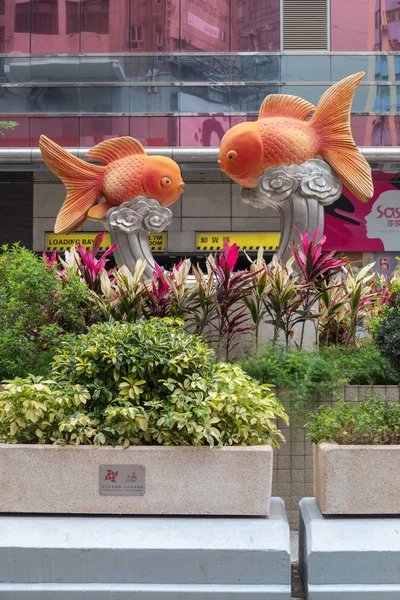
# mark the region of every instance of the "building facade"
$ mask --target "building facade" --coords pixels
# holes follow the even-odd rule
[[[324,91],[335,82],[349,74],[362,70],[367,73],[353,103],[352,126],[358,146],[398,146],[400,131],[400,4],[392,0],[197,0],[0,0],[0,119],[17,121],[19,126],[0,135],[0,148],[5,158],[8,149],[26,149],[37,147],[40,134],[45,134],[65,147],[86,148],[112,136],[131,135],[148,147],[217,147],[224,132],[239,121],[256,118],[262,100],[269,92],[296,94],[316,104]],[[165,239],[164,258],[202,252],[212,240],[212,234],[279,232],[279,219],[273,211],[260,212],[240,202],[238,186],[222,176],[215,165],[182,165],[187,184],[183,198],[173,206],[174,219]],[[345,190],[340,202],[327,210],[326,223],[329,247],[361,257],[375,252],[385,270],[400,249],[400,203],[400,166],[382,161],[374,165],[375,196],[369,205],[362,205]],[[48,237],[64,195],[63,186],[41,165],[28,165],[22,151],[18,159],[0,162],[1,203],[7,218],[0,223],[0,243],[19,240],[38,251],[48,248]],[[99,224],[85,223],[82,231],[95,232]]]

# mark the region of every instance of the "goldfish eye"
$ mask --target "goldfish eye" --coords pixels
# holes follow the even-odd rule
[[[169,188],[172,182],[170,178],[168,177],[163,177],[161,181],[161,186],[164,188]]]
[[[227,158],[230,162],[234,162],[237,157],[237,152],[234,150],[232,150],[227,153]]]

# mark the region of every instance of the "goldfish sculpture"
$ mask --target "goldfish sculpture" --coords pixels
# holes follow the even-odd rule
[[[334,85],[323,94],[317,108],[310,103],[296,96],[275,94],[267,96],[262,104],[257,121],[238,124],[226,132],[221,141],[219,161],[222,170],[233,180],[245,188],[256,188],[259,178],[266,169],[295,164],[301,164],[320,155],[332,167],[347,188],[362,202],[368,201],[373,195],[373,186],[370,166],[355,145],[350,128],[350,114],[353,97],[365,73],[361,72],[346,78]]]
[[[68,233],[77,229],[87,218],[95,220],[104,220],[107,212],[113,206],[119,205],[138,196],[155,199],[163,206],[167,207],[176,202],[183,192],[184,186],[180,169],[176,162],[169,158],[160,156],[147,156],[143,147],[138,141],[130,137],[122,137],[101,142],[87,153],[87,157],[107,166],[100,166],[88,163],[74,156],[51,140],[42,135],[39,143],[44,161],[51,171],[61,179],[65,186],[67,193],[64,203],[57,216],[54,233]],[[107,202],[98,204],[103,196]]]

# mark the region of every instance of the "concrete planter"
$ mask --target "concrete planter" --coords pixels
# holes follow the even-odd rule
[[[321,512],[325,515],[400,514],[400,445],[383,446],[375,445],[342,445],[321,442],[313,447],[314,475],[314,494]]]
[[[0,513],[48,513],[158,515],[174,514],[199,515],[268,515],[270,510],[273,454],[271,446],[243,446],[216,448],[196,447],[137,446],[126,449],[110,447],[33,445],[20,445],[0,444]]]

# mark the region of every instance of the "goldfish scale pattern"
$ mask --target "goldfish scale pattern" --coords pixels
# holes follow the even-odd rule
[[[311,158],[315,157],[319,149],[319,138],[307,122],[295,121],[291,119],[285,119],[278,118],[274,119],[263,119],[258,122],[264,147],[264,169],[283,165],[296,164],[300,164]]]
[[[132,156],[113,162],[107,167],[103,177],[103,182],[102,191],[104,196],[108,202],[114,205],[118,205],[135,197],[143,194],[142,177],[144,165],[146,158],[145,154],[144,155]]]

